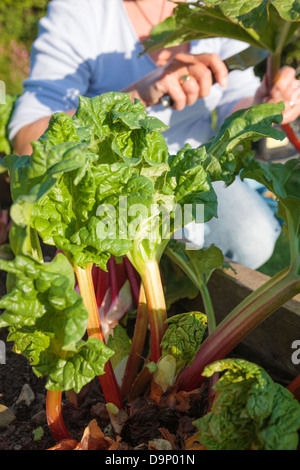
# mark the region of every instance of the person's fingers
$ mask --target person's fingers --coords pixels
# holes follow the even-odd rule
[[[212,76],[212,71],[205,65],[201,63],[200,63],[196,66],[190,67],[192,73],[194,78],[198,82],[199,88],[198,98],[204,98],[208,96],[209,94],[214,81],[213,74]]]
[[[199,54],[196,58],[200,66],[199,70],[203,69],[203,64],[212,75],[212,84],[214,81],[223,87],[227,87],[228,77],[228,70],[224,62],[220,58],[217,54]],[[193,73],[193,68],[198,66],[197,62],[195,65],[191,67],[191,73]],[[195,72],[197,76],[197,69]],[[206,74],[206,79],[208,76]]]
[[[227,84],[228,71],[226,66],[217,54],[204,54],[194,55],[179,53],[169,63],[165,71],[166,75],[175,74],[180,82],[183,76],[189,76],[190,79],[181,84],[187,95],[187,100],[188,104],[195,102],[196,93],[198,92],[197,98],[203,98],[209,95],[211,87],[215,81],[225,88]]]
[[[162,95],[169,95],[172,101],[172,107],[177,110],[182,110],[188,103],[187,95],[180,81],[180,78],[177,73],[165,73],[161,79],[157,81],[156,86],[162,93]],[[184,67],[181,72],[181,77],[188,76],[187,70]]]
[[[300,113],[299,107],[297,108],[293,107],[292,109],[291,107],[286,109],[285,109],[283,113],[283,119],[281,123],[282,124],[287,124],[293,122],[299,117]]]
[[[292,97],[294,91],[295,75],[295,70],[290,67],[282,67],[279,71],[269,91],[269,95],[270,99],[274,101],[278,100],[289,101]]]
[[[269,94],[264,101],[271,103],[276,103],[280,101],[284,101],[285,108],[283,112],[283,119],[282,123],[284,124],[292,122],[298,118],[300,114],[300,82],[295,78],[296,76],[295,70],[291,67],[285,66],[280,69],[274,82],[272,86],[269,91]]]
[[[285,65],[279,71],[272,85],[269,84],[267,75],[264,76],[262,82],[255,95],[254,100],[254,104],[267,103],[277,103],[281,101],[284,102],[285,109],[282,111],[283,117],[282,124],[286,124],[294,121],[300,116],[300,81],[296,79],[296,73],[294,69]]]
[[[184,75],[182,75],[179,80],[179,84],[180,84],[186,96],[186,105],[193,105],[197,100],[199,96],[199,85],[198,83],[192,75],[188,74]]]
[[[286,101],[284,101],[285,106],[285,110],[283,112],[283,119],[282,124],[284,124],[289,123],[294,121],[299,117],[300,113],[300,86],[298,82],[293,82],[292,88],[293,92]]]

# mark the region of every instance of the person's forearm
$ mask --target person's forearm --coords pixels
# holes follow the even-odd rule
[[[22,155],[29,155],[32,153],[32,149],[31,142],[38,140],[40,136],[44,133],[48,126],[51,116],[47,116],[40,119],[32,123],[26,125],[19,130],[16,135],[13,142],[13,152],[17,155],[21,156]],[[73,116],[76,110],[71,110],[66,112],[72,116]]]
[[[50,118],[50,116],[40,119],[30,124],[28,124],[21,128],[17,133],[14,139],[13,144],[14,153],[18,155],[29,155],[32,153],[32,149],[31,142],[37,140],[43,133],[47,129]]]

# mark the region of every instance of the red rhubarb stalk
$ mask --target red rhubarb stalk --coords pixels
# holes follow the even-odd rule
[[[105,342],[103,332],[101,326],[93,283],[92,276],[92,265],[88,264],[85,270],[78,266],[74,266],[74,268],[83,302],[89,314],[87,329],[88,336],[93,337]],[[119,408],[123,408],[123,403],[121,395],[113,370],[110,360],[105,365],[105,374],[98,377],[106,402],[111,402]]]
[[[113,305],[117,301],[120,289],[125,283],[127,279],[125,268],[123,261],[121,263],[117,263],[114,257],[112,255],[107,264],[108,271],[110,280],[111,296],[111,300]]]
[[[139,368],[143,350],[147,332],[148,324],[148,311],[145,293],[143,286],[141,284],[140,290],[140,294],[134,333],[132,340],[131,348],[126,367],[122,384],[121,391],[122,396],[124,397],[128,396],[133,383],[138,373]]]
[[[285,124],[281,125],[281,127],[286,134],[289,140],[294,146],[297,150],[299,153],[300,151],[300,140],[295,133],[290,124]]]
[[[46,397],[46,408],[47,420],[50,431],[52,435],[56,442],[60,442],[62,440],[71,438],[70,434],[65,425],[62,415],[61,403],[62,399],[62,392],[58,391],[54,391],[48,390]]]
[[[300,373],[287,387],[288,390],[294,395],[296,399],[300,401]]]
[[[139,305],[140,283],[141,283],[139,274],[137,272],[127,257],[124,257],[124,263],[126,270],[127,276],[129,280],[133,297],[134,300],[136,305]]]
[[[97,306],[101,307],[110,286],[110,281],[108,272],[105,271],[97,267],[96,268],[97,275],[95,275],[94,280],[94,286],[96,298]]]
[[[111,327],[114,327],[119,321],[127,312],[133,308],[133,302],[131,290],[124,263],[122,258],[122,262],[116,262],[115,258],[112,256],[108,262],[108,271],[110,279],[111,300],[111,304],[107,313],[107,320]]]

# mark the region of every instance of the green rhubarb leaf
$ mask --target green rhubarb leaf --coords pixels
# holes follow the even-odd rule
[[[18,326],[12,323],[9,329],[9,333],[6,340],[14,343],[13,348],[14,352],[22,354],[31,364],[38,364],[39,362],[41,352],[48,349],[50,342],[51,338],[48,332],[44,332],[36,329],[35,325],[33,326]]]
[[[286,135],[272,124],[279,124],[282,120],[282,116],[281,112],[284,108],[283,103],[274,104],[266,103],[237,111],[225,119],[223,124],[213,138],[207,143],[203,145],[206,149],[207,157],[203,163],[205,170],[210,174],[212,181],[222,180],[227,184],[233,182],[236,176],[253,155],[251,144],[256,141],[264,137],[267,137],[278,140],[283,140]]]
[[[64,255],[60,253],[50,263],[43,263],[26,256],[18,256],[12,261],[0,260],[0,268],[16,276],[16,282],[11,292],[0,299],[0,307],[5,310],[0,319],[0,327],[13,325],[17,328],[35,326],[44,322],[43,318],[46,314],[49,330],[52,323],[61,321],[67,327],[61,344],[66,347],[81,339],[85,331],[88,315],[81,301],[81,297],[74,291],[75,279],[72,266]],[[71,311],[75,308],[77,312],[76,315]]]
[[[151,162],[159,162],[167,159],[168,153],[166,144],[161,133],[168,128],[158,119],[147,115],[145,108],[140,101],[131,102],[129,94],[124,93],[111,92],[91,98],[80,96],[78,108],[74,117],[59,113],[55,114],[51,119],[48,128],[39,140],[43,144],[48,148],[63,142],[78,142],[85,143],[91,152],[99,156],[99,163],[112,163],[120,161],[135,165],[141,162],[144,158]]]
[[[15,240],[19,254],[23,248],[31,254],[29,226],[35,230],[46,244],[54,245],[68,255],[73,263],[84,268],[87,263],[94,263],[104,269],[110,255],[123,256],[131,247],[134,230],[140,220],[136,217],[139,206],[146,210],[146,220],[151,216],[150,205],[159,201],[158,190],[154,190],[155,178],[154,174],[161,174],[160,165],[165,170],[168,158],[167,146],[160,132],[166,128],[159,120],[147,116],[144,106],[139,102],[132,103],[127,93],[108,93],[92,99],[81,97],[79,106],[74,118],[63,114],[55,114],[51,119],[48,128],[38,141],[33,143],[33,155],[18,157],[10,154],[5,161],[12,176],[11,186],[14,203],[11,209],[12,220],[20,227],[25,228],[19,241]],[[121,199],[125,201],[125,208],[120,206]],[[148,171],[152,166],[156,171]]]
[[[213,388],[217,393],[209,413],[194,422],[198,430],[198,437],[201,443],[209,450],[245,450],[249,449],[270,450],[296,450],[298,443],[298,431],[300,427],[300,404],[287,389],[273,381],[269,375],[262,368],[257,365],[241,359],[224,359],[211,364],[205,368],[203,375],[209,377],[216,373],[224,372]]]
[[[271,6],[275,7],[282,18],[287,21],[299,21],[300,9],[299,3],[279,0],[266,0],[254,2],[250,0],[239,0],[238,2],[217,0],[206,0],[204,3],[208,6],[218,6],[227,17],[235,21],[244,25],[244,27],[255,29],[255,27],[262,32],[264,31],[269,20],[268,16],[268,12]]]
[[[29,256],[16,256],[13,261],[0,260],[0,268],[15,276],[15,282],[10,292],[0,299],[0,308],[5,310],[0,317],[0,327],[7,327],[9,331],[8,340],[14,342],[14,350],[24,355],[32,365],[35,373],[39,376],[48,376],[46,387],[52,390],[64,390],[73,389],[79,391],[82,387],[96,376],[104,373],[104,365],[113,353],[101,340],[83,341],[86,330],[88,318],[88,313],[83,304],[82,299],[75,289],[75,278],[72,266],[68,260],[63,254],[59,253],[51,262],[46,263],[40,262]]]
[[[257,45],[257,41],[245,30],[238,25],[227,19],[220,9],[205,6],[203,2],[186,2],[184,3],[178,3],[173,12],[173,16],[168,18],[161,23],[157,25],[152,29],[150,39],[145,42],[145,51],[149,52],[161,48],[170,47],[195,40],[211,37],[229,37]]]
[[[206,6],[212,7],[221,11],[228,20],[233,22],[248,32],[265,48],[273,52],[277,52],[279,47],[281,47],[290,40],[291,36],[300,24],[300,7],[298,2],[293,2],[278,0],[266,0],[255,2],[248,0],[239,0],[238,2],[231,0],[225,2],[221,0],[205,0]]]
[[[159,260],[161,255],[173,233],[193,220],[197,222],[205,222],[217,215],[217,199],[211,182],[221,180],[228,184],[232,183],[245,164],[252,156],[251,143],[267,136],[278,139],[284,138],[284,133],[273,127],[273,123],[279,123],[282,119],[281,111],[283,107],[282,103],[278,104],[265,104],[239,111],[227,118],[215,137],[195,150],[187,145],[175,155],[171,155],[168,160],[168,165],[165,161],[160,168],[155,167],[156,172],[145,170],[145,174],[151,178],[155,190],[154,198],[160,205],[156,213],[154,212],[151,219],[144,217],[134,240],[133,249],[129,251],[131,261],[139,272],[143,272],[143,263],[155,258]],[[165,216],[161,216],[161,207],[166,207]],[[154,221],[158,228],[155,233],[153,229]]]
[[[77,343],[73,350],[67,351],[63,354],[59,356],[53,343],[46,351],[41,352],[38,365],[34,365],[33,369],[38,376],[47,376],[47,381],[45,386],[48,390],[59,391],[73,389],[77,394],[87,384],[96,377],[104,374],[104,366],[113,354],[113,351],[106,347],[103,342],[95,338],[89,338],[88,340]]]
[[[107,342],[107,346],[114,352],[114,354],[111,359],[111,363],[114,369],[120,362],[123,358],[129,355],[131,346],[131,341],[125,329],[120,325],[116,325],[113,330],[113,335],[110,335]]]
[[[205,222],[217,215],[217,198],[212,186],[209,173],[204,169],[203,165],[206,155],[204,148],[198,149],[192,149],[190,145],[186,145],[183,149],[178,152],[175,156],[170,156],[169,161],[169,165],[170,169],[164,177],[164,186],[163,191],[167,194],[172,191],[177,204],[182,208],[191,204],[193,219],[195,220],[197,216],[197,207],[201,204],[204,208],[204,216],[202,222]]]
[[[174,315],[167,320],[168,327],[163,337],[161,344],[163,355],[170,355],[174,356],[177,362],[191,364],[201,344],[207,325],[207,316],[200,312],[189,312],[180,314]]]
[[[200,289],[202,284],[207,284],[213,272],[217,269],[228,267],[228,263],[225,263],[222,251],[217,247],[213,245],[197,250],[189,250],[185,248],[185,244],[174,240],[171,240],[167,247],[165,252],[168,257],[182,269],[182,270],[189,278],[198,289]]]
[[[207,0],[203,2],[199,0],[194,2],[179,2],[173,12],[173,16],[153,28],[150,39],[146,43],[146,52],[161,48],[173,46],[194,40],[213,37],[225,37],[240,40],[255,46],[267,49],[274,53],[281,52],[282,48],[286,45],[299,27],[300,19],[300,8],[298,2],[289,2],[289,0],[265,0],[261,1],[241,0]]]
[[[153,185],[146,177],[138,175],[132,171],[131,167],[123,163],[91,165],[84,175],[80,174],[80,170],[62,174],[54,188],[36,203],[31,213],[31,223],[45,243],[55,246],[66,253],[71,257],[73,264],[83,267],[88,263],[94,263],[106,270],[106,263],[110,255],[119,256],[125,255],[131,247],[132,242],[127,232],[127,224],[132,223],[133,216],[128,216],[127,209],[136,204],[140,204],[147,209],[153,201]],[[121,199],[125,205],[122,210]]]
[[[20,157],[16,155],[7,155],[4,160],[9,170],[11,181],[10,183],[12,198],[15,203],[19,197],[22,198],[30,195],[34,197],[33,201],[48,191],[56,183],[56,179],[61,173],[74,170],[83,166],[89,156],[87,151],[87,147],[83,144],[65,142],[58,144],[55,148],[48,145],[43,145],[38,141],[32,143],[33,148],[33,152],[31,156],[24,155]]]
[[[204,222],[210,220],[213,216],[217,216],[217,197],[211,183],[210,174],[203,169],[202,158],[206,150],[192,149],[187,145],[175,155],[170,156],[168,162],[157,165],[149,169],[149,167],[143,168],[142,172],[153,182],[154,189],[153,202],[151,206],[151,214],[143,214],[133,244],[133,249],[129,251],[135,259],[131,258],[131,260],[139,272],[144,269],[140,266],[145,261],[153,259],[159,260],[164,249],[174,232],[193,220]]]

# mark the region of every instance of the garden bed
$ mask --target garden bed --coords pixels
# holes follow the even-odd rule
[[[95,419],[100,429],[113,439],[118,440],[117,450],[150,449],[156,442],[172,450],[183,450],[196,431],[193,421],[208,408],[205,396],[205,386],[190,394],[182,395],[182,401],[175,400],[175,396],[172,391],[165,394],[159,405],[145,396],[137,398],[126,409],[128,416],[118,439],[111,427],[110,418],[105,406],[105,402],[98,379],[94,379],[77,397],[78,401],[77,406],[63,397],[63,414],[65,422],[73,439],[80,441],[87,425]],[[53,447],[56,443],[49,430],[45,410],[46,398],[45,381],[37,378],[27,360],[21,355],[12,352],[12,343],[6,341],[7,330],[3,329],[0,333],[0,339],[6,343],[6,364],[0,366],[0,406],[4,405],[14,412],[15,418],[7,427],[0,429],[0,450],[43,450]],[[265,368],[275,381],[285,386],[297,375],[298,366],[292,363],[291,356],[292,352],[291,345],[294,340],[300,337],[300,296],[298,295],[275,312],[242,341],[231,353],[230,357],[240,357],[252,361]],[[218,322],[242,300],[266,280],[267,276],[234,263],[235,274],[232,270],[218,270],[213,273],[209,283]],[[202,309],[201,296],[194,299],[182,299],[173,306],[174,311]],[[22,389],[26,383],[33,392],[31,404],[18,400]],[[5,291],[5,273],[1,271],[1,296]]]

